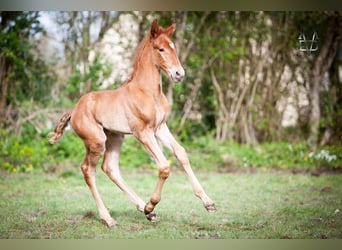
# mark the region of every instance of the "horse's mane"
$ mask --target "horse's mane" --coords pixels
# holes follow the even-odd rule
[[[142,56],[145,49],[149,44],[150,42],[150,34],[149,32],[139,44],[136,49],[134,53],[133,60],[133,69],[132,73],[130,77],[126,83],[130,82],[134,76],[137,69],[142,60]]]

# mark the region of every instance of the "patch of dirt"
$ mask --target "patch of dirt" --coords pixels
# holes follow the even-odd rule
[[[328,193],[332,191],[332,188],[329,186],[325,186],[319,191]]]
[[[27,216],[26,215],[26,219],[28,222],[32,222],[36,221],[39,217],[44,215],[47,214],[47,210],[45,209],[41,209],[43,210],[39,210]]]
[[[89,211],[87,212],[82,216],[83,215],[75,215],[77,216],[72,215],[68,216],[65,220],[68,224],[75,225],[80,224],[78,223],[85,219],[93,219],[95,217],[95,213],[91,211]]]
[[[69,216],[64,220],[69,224],[73,224],[71,225],[78,224],[81,220],[82,222],[82,220],[84,217],[80,215],[76,215],[78,216]]]
[[[328,239],[328,236],[326,234],[322,234],[321,237],[321,239]]]
[[[85,213],[84,218],[91,219],[95,217],[95,213],[91,211],[89,211]]]
[[[280,238],[282,239],[292,239],[292,237],[288,235],[285,235]]]
[[[134,225],[135,226],[132,226],[127,230],[132,233],[138,232],[144,230],[144,228],[140,226]]]
[[[208,228],[204,228],[206,227],[195,224],[191,224],[192,228],[193,226],[194,234],[194,238],[197,239],[219,239],[221,238],[219,234],[220,233],[209,232],[212,231]]]
[[[310,174],[313,176],[327,175],[342,174],[342,167],[336,168],[323,167],[325,166],[314,169],[296,169],[292,170],[292,173],[295,174]]]
[[[197,234],[193,237],[196,239],[220,239],[220,237],[218,233],[210,234],[204,232],[202,233],[195,233]]]

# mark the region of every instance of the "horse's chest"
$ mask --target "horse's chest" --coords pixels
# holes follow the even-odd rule
[[[158,98],[150,97],[149,99],[145,99],[146,101],[144,102],[136,103],[133,110],[136,118],[138,118],[139,124],[140,122],[143,127],[147,126],[151,128],[156,128],[160,126],[163,122],[165,122],[167,116],[170,110],[170,107],[165,97]]]
[[[157,105],[155,112],[155,123],[158,127],[161,123],[165,122],[167,114],[168,114],[168,110],[165,108],[158,106]]]
[[[154,123],[157,127],[158,126],[162,123],[165,122],[167,116],[170,110],[170,107],[165,97],[166,96],[163,96],[159,98],[154,100],[153,106],[154,112]]]

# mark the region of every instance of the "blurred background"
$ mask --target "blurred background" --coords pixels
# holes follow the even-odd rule
[[[149,30],[151,21],[157,18],[160,25],[166,27],[174,20],[177,26],[173,39],[177,47],[180,60],[186,70],[186,78],[177,85],[163,75],[163,90],[173,108],[168,120],[169,128],[188,150],[194,168],[224,172],[260,169],[273,169],[299,172],[342,171],[342,12],[242,12],[238,11],[202,12],[179,11],[175,12],[158,12],[144,11],[125,12],[107,11],[51,12],[0,12],[0,169],[9,172],[59,172],[79,166],[84,156],[83,143],[69,130],[57,145],[49,145],[47,135],[54,127],[63,113],[72,109],[80,97],[89,91],[117,88],[129,78],[135,48]],[[122,151],[121,164],[124,168],[156,168],[139,143],[128,135]],[[172,157],[168,155],[171,161],[177,166]]]

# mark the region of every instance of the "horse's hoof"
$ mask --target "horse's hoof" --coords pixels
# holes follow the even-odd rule
[[[158,222],[159,220],[158,215],[157,217],[156,213],[153,212],[145,214],[146,217],[149,221],[154,222]]]
[[[107,224],[108,228],[112,229],[120,227],[119,226],[119,224],[117,223],[113,223],[115,224]]]
[[[211,204],[206,204],[205,207],[208,212],[212,213],[216,212],[216,208],[214,203],[209,203]]]
[[[113,229],[114,228],[118,228],[119,226],[119,224],[113,219],[109,221],[102,220],[105,225],[109,228]]]

